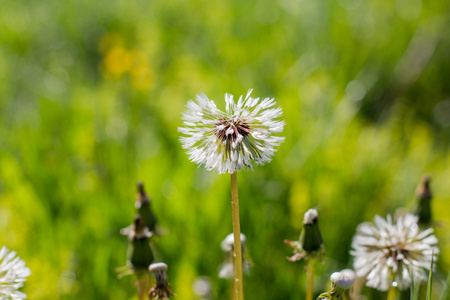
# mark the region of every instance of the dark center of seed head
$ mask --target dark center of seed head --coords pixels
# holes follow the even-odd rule
[[[222,119],[217,122],[214,129],[214,133],[219,140],[224,141],[229,140],[233,141],[237,139],[238,135],[242,135],[243,137],[247,136],[250,132],[250,126],[244,121],[240,119]]]

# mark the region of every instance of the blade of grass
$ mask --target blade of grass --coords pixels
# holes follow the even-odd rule
[[[427,295],[426,299],[429,300],[431,299],[432,283],[433,264],[434,260],[434,248],[432,252],[432,257],[431,262],[429,276],[427,290]]]
[[[414,295],[413,300],[419,300],[419,294],[420,288],[420,284],[416,283],[415,285],[414,283],[414,289],[413,293]]]
[[[441,295],[440,300],[444,300],[448,299],[450,288],[450,273],[449,271],[447,278],[444,290]]]

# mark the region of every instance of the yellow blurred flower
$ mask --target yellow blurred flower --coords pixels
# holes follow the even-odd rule
[[[113,77],[118,77],[129,71],[132,65],[133,58],[131,53],[122,47],[121,46],[117,46],[108,51],[105,55],[103,63],[102,69],[106,74],[104,75],[109,75]]]
[[[129,72],[131,83],[133,88],[139,91],[147,91],[153,84],[154,80],[153,73],[148,65],[149,63],[147,54],[145,52],[138,50],[128,50],[123,45],[123,41],[120,35],[113,33],[107,33],[101,39],[99,45],[99,49],[103,56],[103,60],[101,69],[103,77],[107,79],[116,79]]]

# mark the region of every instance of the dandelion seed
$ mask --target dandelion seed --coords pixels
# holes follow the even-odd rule
[[[236,104],[233,95],[225,94],[226,108],[226,113],[217,108],[215,103],[204,94],[196,95],[196,101],[190,100],[187,105],[187,111],[183,115],[183,127],[178,128],[179,132],[187,136],[180,137],[183,148],[187,150],[190,160],[200,165],[204,164],[207,170],[216,170],[220,173],[234,173],[244,167],[253,168],[252,162],[260,165],[270,161],[280,143],[284,141],[283,137],[273,136],[273,134],[283,132],[285,121],[275,120],[283,114],[281,108],[272,108],[275,104],[274,99],[266,98],[262,100],[250,96],[252,90],[249,90],[245,98],[241,96]]]
[[[0,300],[10,300],[8,299],[18,300],[27,298],[26,294],[23,293],[17,290],[22,287],[27,278],[31,273],[30,269],[25,266],[25,262],[17,256],[15,251],[10,251],[7,247],[3,246],[0,251]]]
[[[438,249],[436,246],[438,239],[432,234],[434,229],[428,229],[421,232],[417,224],[419,218],[411,214],[407,214],[394,221],[389,214],[386,220],[379,216],[375,216],[374,223],[363,223],[358,226],[357,233],[353,238],[351,254],[354,256],[354,267],[358,277],[367,277],[367,286],[383,291],[387,291],[395,282],[398,288],[402,290],[408,288],[413,280],[416,282],[426,281],[431,262],[433,255],[438,253]],[[412,274],[413,278],[409,275]]]

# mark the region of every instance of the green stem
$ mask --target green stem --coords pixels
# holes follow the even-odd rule
[[[233,280],[233,282],[231,294],[231,300],[235,300],[237,299],[236,295],[236,292],[235,292],[237,288],[235,280]]]
[[[143,276],[139,278],[138,283],[138,298],[139,300],[143,300],[144,299],[145,289],[145,277],[143,274]]]
[[[391,286],[388,292],[387,300],[396,300],[397,291],[396,287],[392,286]]]
[[[315,262],[315,258],[311,258],[309,261],[308,265],[307,276],[307,289],[306,300],[312,300],[313,298],[313,286],[314,272]]]
[[[238,196],[237,176],[234,172],[231,176],[231,183],[232,205],[233,233],[234,235],[234,249],[235,271],[235,287],[234,294],[236,295],[235,300],[244,300],[243,276],[242,273],[242,251],[240,235],[239,203]]]
[[[146,296],[150,288],[151,282],[151,278],[149,274],[147,273],[145,273],[141,275],[138,280],[138,298],[139,300],[143,300],[146,299]]]

